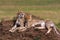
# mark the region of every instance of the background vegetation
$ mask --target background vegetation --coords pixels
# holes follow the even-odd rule
[[[1,19],[5,17],[9,17],[10,19],[14,17],[18,11],[19,10],[23,10],[21,11],[27,12],[40,17],[41,18],[47,19],[48,18],[52,20],[56,23],[59,28],[60,24],[60,0],[0,0],[0,19]]]

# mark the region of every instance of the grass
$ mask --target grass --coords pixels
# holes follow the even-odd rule
[[[56,4],[60,4],[60,0],[0,0],[0,5],[9,5],[7,4],[12,5],[47,5]]]
[[[60,22],[60,17],[59,19],[60,15],[60,0],[0,0],[0,19],[2,19],[4,17],[10,17],[10,19],[14,17],[15,15],[16,17],[16,12],[17,14],[18,10],[23,10],[21,11],[27,12],[40,17],[41,18],[47,19],[48,18],[52,20],[57,24],[59,24]],[[58,25],[59,29],[60,27],[59,28],[60,25]]]

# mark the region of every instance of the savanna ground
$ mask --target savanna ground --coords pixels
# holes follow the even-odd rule
[[[60,0],[0,0],[0,21],[1,19],[6,18],[10,19],[10,20],[13,19],[14,16],[16,16],[16,14],[18,12],[18,10],[21,10],[25,12],[31,13],[31,14],[39,17],[44,19],[46,19],[48,18],[54,21],[58,28],[60,28]],[[12,36],[10,36],[11,37],[13,36],[14,38],[19,35],[18,34],[16,35],[16,33],[15,34],[16,36],[14,36],[14,34],[12,34]],[[6,34],[3,30],[1,34],[5,33]],[[17,37],[17,39],[14,40],[19,40],[18,37]],[[7,34],[11,35],[7,32]],[[9,40],[13,40],[13,38]],[[6,28],[7,28],[7,30],[9,29],[7,28],[8,26]],[[2,36],[2,37],[5,37],[5,36]],[[8,40],[8,39],[5,39],[5,40]],[[1,38],[0,40],[2,40]],[[54,40],[53,38],[52,40]],[[49,38],[49,37],[46,37]],[[44,39],[41,39],[44,40]],[[6,31],[5,29],[4,29]],[[41,36],[41,34],[40,35]],[[51,39],[51,37],[50,38]],[[8,25],[8,24],[7,25]],[[6,26],[6,25],[5,25]],[[29,33],[29,32],[28,33]],[[31,34],[31,33],[30,33]],[[53,35],[53,34],[52,34]],[[1,36],[1,35],[0,36]],[[44,36],[43,36],[44,37]],[[4,39],[3,39],[4,40]],[[36,40],[36,39],[35,40]],[[48,39],[47,39],[48,40]],[[57,40],[57,39],[56,39]]]

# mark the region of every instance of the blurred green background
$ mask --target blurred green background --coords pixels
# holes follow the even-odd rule
[[[15,16],[17,15],[15,14],[19,11],[17,10],[22,10],[22,11],[30,13],[37,16],[41,18],[47,19],[48,18],[54,21],[55,23],[55,25],[56,23],[59,28],[60,24],[60,17],[59,19],[60,15],[60,0],[0,0],[0,20],[5,17],[7,17],[11,19]]]

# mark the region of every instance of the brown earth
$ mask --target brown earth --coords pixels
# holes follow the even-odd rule
[[[46,29],[42,30],[32,29],[34,28],[27,29],[27,30],[23,32],[19,32],[17,31],[13,33],[12,33],[8,31],[11,27],[12,29],[12,27],[14,23],[15,22],[11,20],[9,21],[4,21],[1,23],[0,24],[0,40],[60,40],[60,36],[56,34],[54,30],[52,30],[50,34],[46,35],[45,34],[47,30]],[[58,31],[60,32],[59,29]]]

